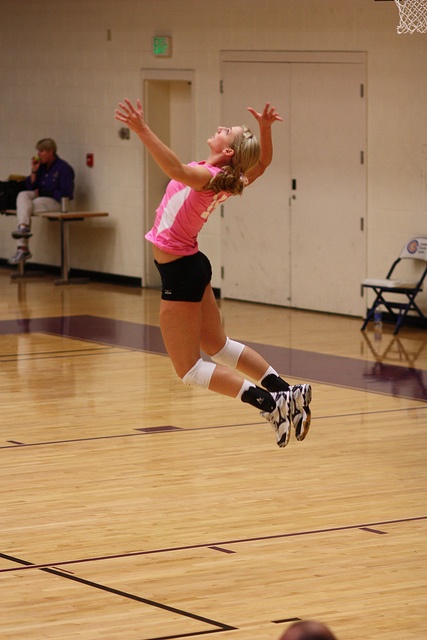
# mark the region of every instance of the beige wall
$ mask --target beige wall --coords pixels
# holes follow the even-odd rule
[[[60,155],[74,166],[77,176],[77,205],[110,212],[109,219],[72,228],[73,267],[141,278],[144,264],[143,219],[143,153],[138,139],[121,140],[118,135],[120,124],[113,119],[115,105],[125,96],[136,99],[142,92],[142,69],[194,69],[196,159],[206,157],[206,138],[219,123],[220,105],[220,50],[261,50],[366,51],[368,60],[367,77],[368,256],[367,275],[379,275],[410,234],[427,233],[427,34],[397,35],[398,13],[394,3],[371,0],[242,0],[216,0],[214,4],[203,0],[0,0],[0,147],[0,179],[11,173],[28,173],[35,141],[49,135],[57,140]],[[58,264],[59,254],[55,224],[39,220],[34,222],[33,257],[38,262]],[[219,273],[220,247],[220,222],[210,219],[200,245],[213,258],[215,274]],[[151,52],[151,38],[155,35],[173,36],[173,56],[169,59],[155,58]],[[0,218],[0,257],[8,257],[14,247],[9,234],[15,220]],[[94,153],[95,165],[91,170],[84,165],[88,152]],[[213,286],[222,286],[217,276]]]

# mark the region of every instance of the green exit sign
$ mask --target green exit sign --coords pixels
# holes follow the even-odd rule
[[[158,37],[153,37],[152,46],[153,53],[155,56],[168,57],[172,57],[172,38],[164,36],[156,36]]]

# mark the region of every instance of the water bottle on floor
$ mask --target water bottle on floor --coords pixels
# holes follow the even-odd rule
[[[376,340],[380,340],[382,336],[382,311],[381,307],[377,307],[374,312],[374,336]]]

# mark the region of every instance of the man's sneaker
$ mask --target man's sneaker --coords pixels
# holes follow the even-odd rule
[[[295,429],[295,436],[298,441],[303,441],[307,435],[311,421],[311,411],[309,407],[312,397],[312,389],[310,384],[298,384],[290,387],[290,391],[292,400],[291,413],[291,421]]]
[[[271,412],[261,412],[261,416],[267,419],[271,424],[276,434],[277,445],[282,448],[288,444],[290,435],[291,421],[291,407],[292,399],[289,391],[272,392],[271,394],[276,403],[275,409]]]
[[[16,252],[12,257],[8,259],[8,264],[15,265],[13,264],[18,264],[23,261],[31,258],[33,256],[32,255],[28,249],[25,249],[19,248]]]
[[[11,233],[12,237],[16,239],[24,238],[28,238],[32,236],[33,235],[30,230],[31,229],[27,226],[23,225],[24,226],[18,226],[18,228]]]

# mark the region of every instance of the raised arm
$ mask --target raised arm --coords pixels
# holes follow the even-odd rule
[[[209,182],[212,177],[208,169],[202,166],[189,166],[182,163],[175,153],[156,136],[145,122],[144,116],[140,100],[137,100],[136,107],[126,98],[115,112],[115,118],[120,121],[126,124],[132,131],[136,133],[162,171],[170,178],[183,183],[192,188],[197,190],[201,189]]]
[[[263,174],[266,169],[271,163],[273,155],[273,147],[271,130],[272,124],[276,121],[284,121],[275,110],[277,109],[269,104],[267,102],[261,114],[251,107],[246,108],[254,116],[258,123],[260,132],[259,139],[261,152],[259,161],[246,175],[250,184],[251,183]]]

